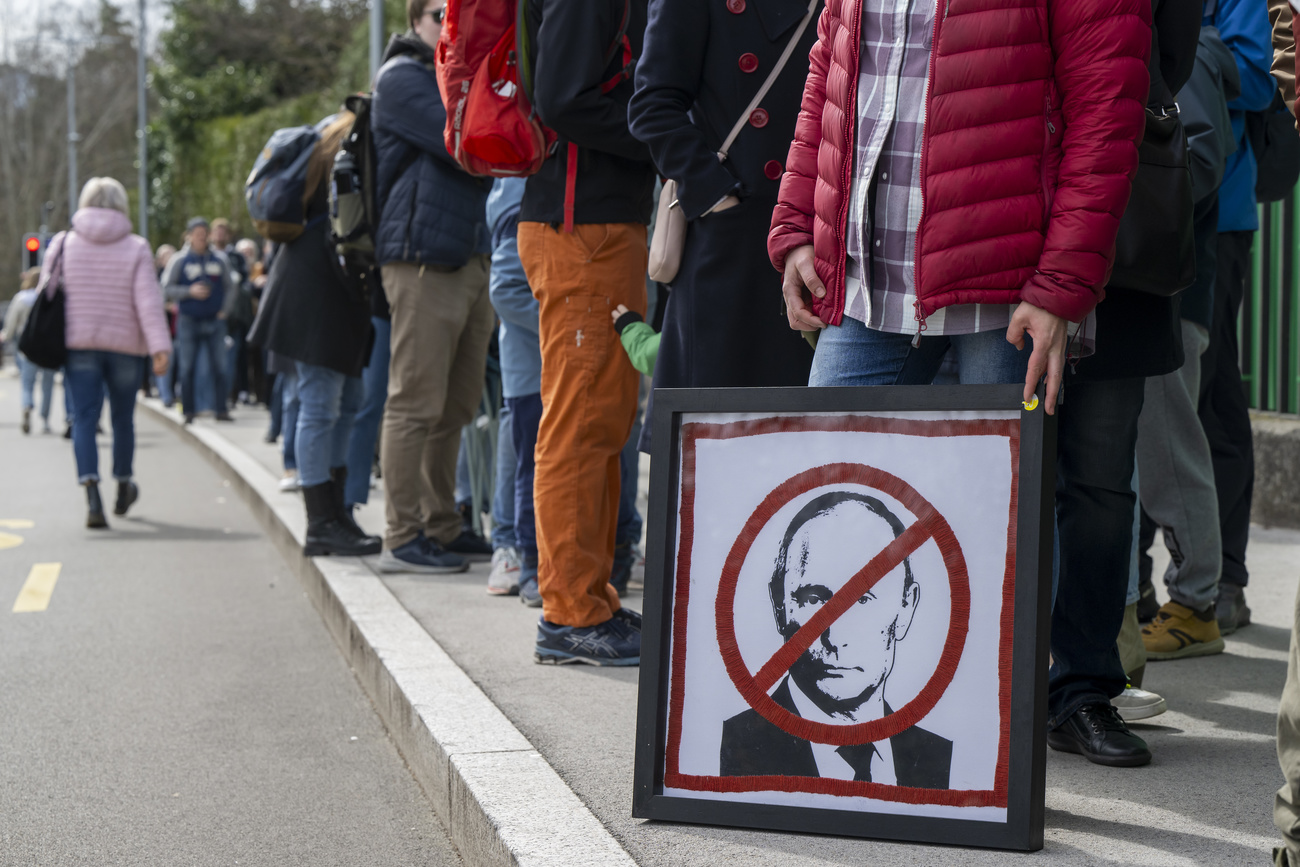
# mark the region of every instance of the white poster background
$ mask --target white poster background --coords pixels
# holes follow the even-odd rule
[[[723,563],[747,519],[770,491],[799,472],[832,463],[859,463],[885,470],[907,482],[947,520],[962,548],[969,573],[971,605],[969,630],[959,667],[946,693],[918,726],[953,742],[950,789],[992,790],[1000,738],[998,662],[1012,472],[1009,440],[1002,436],[933,437],[882,433],[799,431],[726,439],[696,439],[695,504],[679,771],[687,775],[718,776],[722,722],[748,709],[724,667],[716,635],[715,605]],[[889,496],[862,486],[828,485],[799,496],[778,511],[756,538],[739,576],[734,610],[738,644],[750,673],[755,673],[781,645],[767,587],[780,542],[792,517],[808,500],[832,490],[855,490],[876,496],[908,526],[916,517]],[[896,662],[886,688],[885,698],[896,712],[916,695],[935,670],[949,625],[950,601],[947,572],[934,540],[927,541],[910,558],[922,594],[910,631],[897,645]],[[859,797],[787,792],[713,793],[664,787],[665,793],[723,800],[1005,822],[1005,808],[910,804]],[[1019,413],[913,412],[852,414],[925,420],[1018,419]],[[687,414],[681,423],[724,424],[774,415]],[[820,414],[790,413],[784,416],[807,417]]]

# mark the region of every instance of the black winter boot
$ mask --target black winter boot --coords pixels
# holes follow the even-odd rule
[[[109,527],[105,517],[103,504],[96,481],[88,481],[83,484],[86,490],[88,509],[86,527],[96,529],[105,529]]]
[[[304,551],[305,556],[367,556],[381,553],[382,545],[379,539],[354,532],[341,520],[332,481],[308,487],[304,486],[302,492],[307,511],[308,521]]]
[[[331,468],[330,473],[336,496],[336,507],[341,521],[358,535],[371,539],[382,545],[382,539],[376,536],[372,536],[366,533],[355,520],[351,509],[345,503],[345,495],[348,472],[346,466]]]
[[[117,495],[113,513],[118,516],[125,516],[131,506],[138,499],[139,493],[138,486],[132,480],[118,480]]]

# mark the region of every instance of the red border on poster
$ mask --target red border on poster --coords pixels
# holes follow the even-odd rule
[[[1006,807],[1009,774],[1010,708],[1014,606],[1016,529],[1019,471],[1019,419],[956,419],[928,420],[856,415],[852,416],[783,416],[720,424],[690,423],[682,425],[679,536],[674,594],[669,713],[664,785],[671,788],[724,793],[779,791],[868,798],[890,802],[933,805]],[[694,517],[696,445],[699,439],[730,439],[786,432],[867,432],[929,437],[1006,436],[1010,445],[1011,485],[999,644],[999,688],[1000,736],[992,790],[936,790],[815,777],[761,776],[734,777],[682,774],[679,768],[682,725],[691,556],[694,540]],[[908,709],[918,707],[920,696],[887,718],[860,725],[881,730]],[[926,688],[928,690],[944,667],[942,662]],[[945,654],[954,639],[950,629]],[[959,603],[954,592],[954,613]],[[934,706],[932,702],[917,719]]]

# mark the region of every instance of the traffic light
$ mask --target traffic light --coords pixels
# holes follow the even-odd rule
[[[43,257],[44,239],[41,235],[30,233],[23,238],[23,245],[22,258],[24,271],[39,266]]]

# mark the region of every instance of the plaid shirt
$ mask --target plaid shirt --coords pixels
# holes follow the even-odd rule
[[[920,158],[936,0],[858,0],[862,3],[860,64],[857,100],[858,119],[847,233],[846,294],[845,314],[881,332],[915,334],[920,326],[916,316],[915,246],[921,211]],[[1011,319],[1012,305],[994,304],[953,305],[930,314],[925,323],[925,335],[963,334],[1006,328]]]

